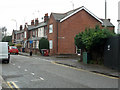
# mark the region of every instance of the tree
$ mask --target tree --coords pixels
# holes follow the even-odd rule
[[[16,44],[15,46],[17,47],[19,51],[20,51],[20,50],[22,46],[21,44]]]
[[[12,42],[12,36],[4,36],[2,40],[2,42]]]
[[[103,29],[99,29],[101,28],[97,25],[95,28],[91,28],[85,29],[85,31],[80,33],[77,35],[76,36],[74,39],[75,39],[75,45],[80,49],[82,49],[90,53],[93,60],[94,59],[96,60],[99,59],[103,60],[103,56],[104,46],[107,38],[112,37],[110,36],[114,36],[114,33],[109,30],[105,28]]]
[[[1,28],[2,32],[2,37],[6,36],[6,34],[7,28],[5,27],[3,27]]]
[[[39,48],[41,54],[41,49],[49,49],[49,41],[45,38],[44,37],[40,39],[39,42]]]

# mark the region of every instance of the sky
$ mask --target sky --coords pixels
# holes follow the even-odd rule
[[[98,17],[101,18],[105,18],[105,0],[0,0],[0,19],[0,27],[1,27],[5,26],[7,29],[7,34],[10,35],[12,34],[13,29],[18,30],[19,30],[20,25],[24,25],[27,22],[29,25],[33,19],[38,18],[41,23],[42,20],[43,22],[42,17],[44,17],[44,14],[48,13],[50,16],[51,12],[58,13],[64,13],[73,9],[73,3],[74,5],[74,9],[79,7],[84,6],[90,11]],[[110,18],[114,26],[115,24],[115,30],[117,30],[118,22],[117,23],[118,17],[118,3],[120,0],[106,0],[107,2],[107,18]]]

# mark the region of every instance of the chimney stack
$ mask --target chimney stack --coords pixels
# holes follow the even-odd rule
[[[109,23],[111,19],[108,19]]]
[[[44,22],[47,22],[48,20],[48,13],[46,13],[44,17]]]
[[[25,23],[25,28],[27,28],[28,24],[29,23]]]
[[[22,25],[20,25],[20,32],[22,29]]]
[[[35,25],[39,25],[38,24],[39,21],[37,17],[35,20]]]
[[[34,20],[31,20],[31,25],[34,25]]]

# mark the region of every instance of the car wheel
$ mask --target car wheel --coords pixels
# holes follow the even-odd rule
[[[9,62],[9,61],[10,60],[6,61],[6,64],[10,63]]]

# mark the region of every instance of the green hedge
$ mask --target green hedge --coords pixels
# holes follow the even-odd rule
[[[49,49],[49,41],[45,38],[44,37],[40,39],[39,42],[39,48],[41,54],[41,49]]]

